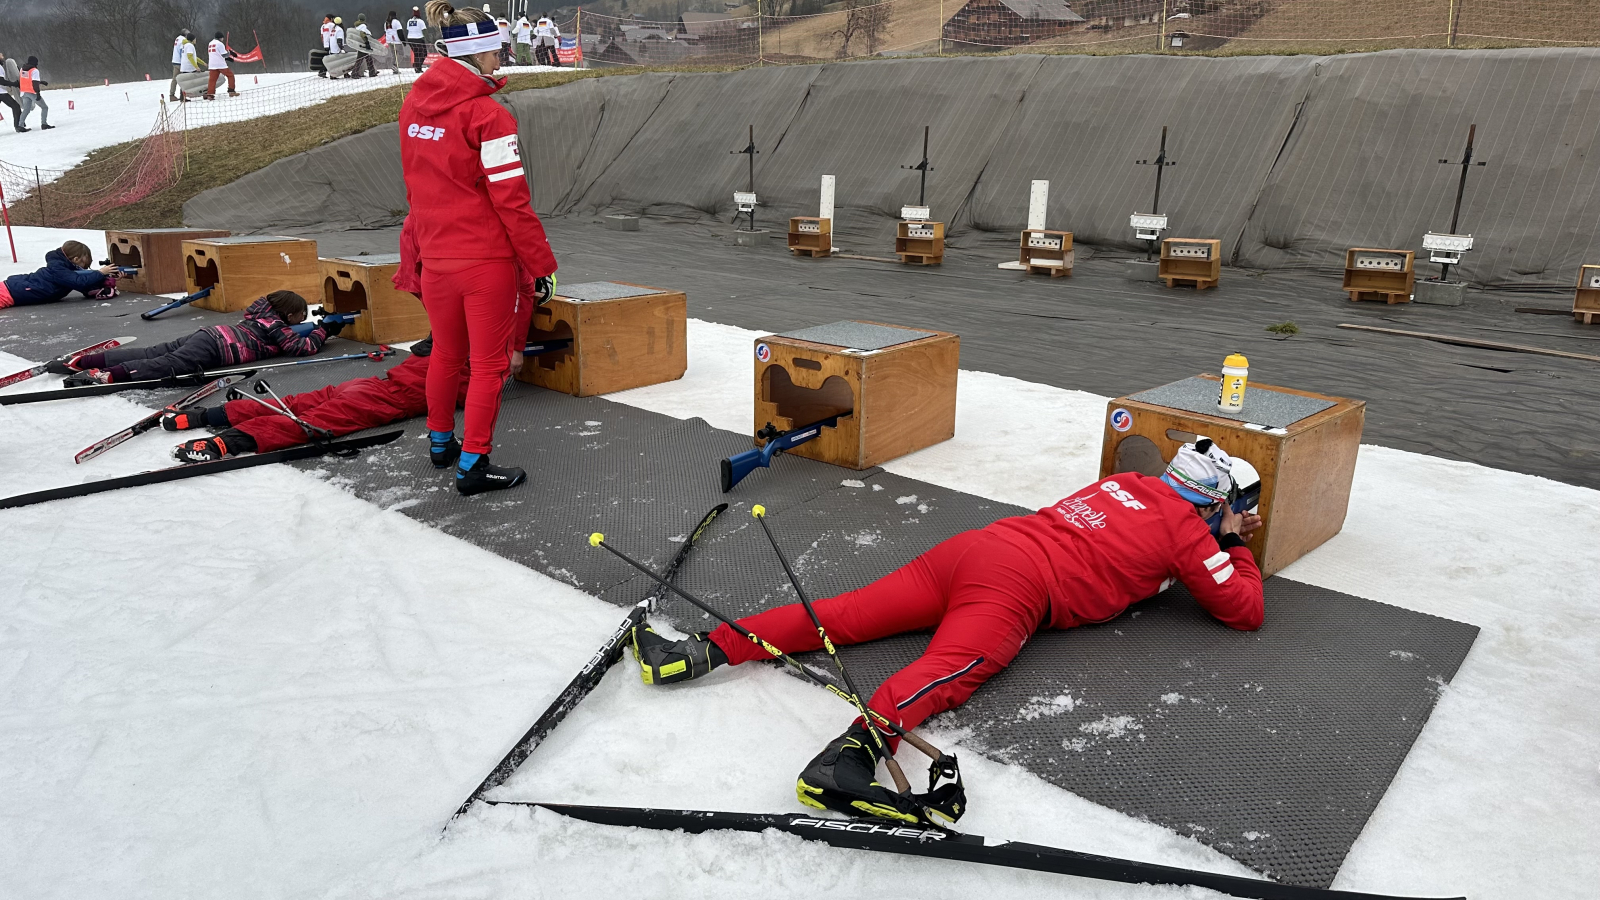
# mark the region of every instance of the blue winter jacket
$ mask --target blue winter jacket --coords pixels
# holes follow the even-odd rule
[[[11,276],[4,283],[15,304],[19,306],[59,301],[74,291],[90,291],[105,285],[106,276],[97,269],[80,269],[58,248],[48,252],[45,258],[46,266],[36,272]]]

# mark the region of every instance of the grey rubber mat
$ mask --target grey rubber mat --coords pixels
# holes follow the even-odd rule
[[[1236,412],[1220,410],[1217,405],[1219,382],[1198,377],[1192,377],[1131,395],[1130,399],[1187,411],[1226,418],[1272,428],[1285,428],[1303,419],[1334,406],[1334,402],[1247,385],[1242,411]]]
[[[558,295],[571,300],[586,301],[596,301],[643,296],[660,293],[660,289],[608,282],[590,282],[584,283],[558,286]]]
[[[855,321],[845,320],[783,333],[777,336],[828,345],[867,351],[877,350],[933,336],[931,332],[879,325]]]

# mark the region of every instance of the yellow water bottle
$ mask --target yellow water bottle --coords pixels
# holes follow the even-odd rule
[[[1239,412],[1243,406],[1243,400],[1248,380],[1248,360],[1241,354],[1235,353],[1226,357],[1222,370],[1222,378],[1219,392],[1218,407],[1225,412]]]

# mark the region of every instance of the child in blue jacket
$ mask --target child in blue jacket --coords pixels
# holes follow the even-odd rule
[[[306,320],[309,306],[303,297],[293,291],[275,291],[252,302],[238,324],[207,326],[187,336],[145,348],[121,348],[81,355],[69,361],[65,367],[73,372],[64,382],[65,386],[156,379],[191,374],[222,366],[241,365],[281,355],[310,357],[321,350],[329,334],[338,334],[344,323],[331,322],[306,329],[294,327]]]
[[[93,258],[88,246],[76,241],[68,241],[59,248],[48,252],[45,257],[45,267],[32,273],[13,275],[0,284],[0,308],[60,301],[75,290],[92,299],[108,299],[116,295],[116,267],[109,265],[98,268],[91,268]]]

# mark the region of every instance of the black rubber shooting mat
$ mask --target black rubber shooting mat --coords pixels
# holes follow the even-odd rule
[[[1283,428],[1335,405],[1330,401],[1272,390],[1267,388],[1247,386],[1242,410],[1238,412],[1225,411],[1218,408],[1219,382],[1198,377],[1192,377],[1131,395],[1130,399],[1187,411],[1226,418],[1272,428]]]
[[[846,320],[782,333],[781,337],[846,348],[868,351],[878,350],[933,336],[931,332]]]
[[[1237,633],[1210,620],[1177,588],[1107,625],[1039,634],[1012,666],[941,723],[970,730],[969,744],[1105,806],[1173,828],[1277,878],[1304,884],[1328,885],[1424,724],[1441,685],[1452,677],[1477,633],[1474,627],[1276,578],[1268,581],[1268,623],[1259,633]],[[681,584],[732,615],[751,614],[795,599],[748,507],[760,501],[811,596],[828,597],[885,574],[951,535],[1027,510],[871,469],[859,473],[785,454],[723,496],[715,461],[751,446],[749,437],[595,398],[575,398],[514,382],[508,389],[497,433],[496,459],[526,467],[531,481],[511,492],[462,499],[426,458],[425,429],[415,421],[400,441],[347,460],[309,460],[296,465],[325,472],[358,495],[620,605],[633,604],[649,590],[645,578],[584,540],[594,530],[649,564],[662,565],[704,511],[724,499],[733,504],[680,572]],[[136,318],[160,299],[127,294],[105,304],[79,302],[11,309],[0,320],[0,348],[35,357],[130,331],[153,343],[235,316],[195,310],[147,323]],[[923,650],[928,635],[913,633],[846,650],[847,662],[868,691]],[[377,373],[405,358],[402,353],[381,363],[364,360],[287,368],[266,373],[281,394]],[[713,623],[676,598],[660,611],[684,630],[705,630]],[[130,396],[153,405],[182,395],[176,390]],[[365,345],[333,339],[323,355],[353,352]],[[819,653],[809,661],[820,672],[832,671]]]

